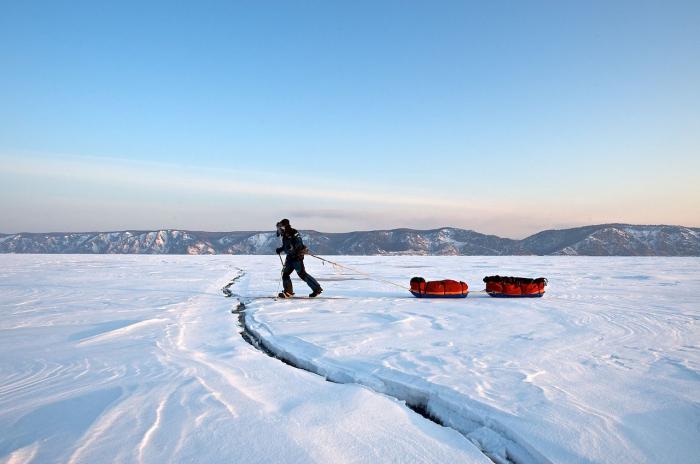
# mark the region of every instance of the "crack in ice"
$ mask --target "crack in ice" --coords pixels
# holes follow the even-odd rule
[[[429,394],[410,387],[399,382],[394,383],[385,378],[367,379],[358,379],[353,377],[351,372],[323,372],[322,368],[311,361],[298,358],[273,344],[248,324],[245,298],[232,292],[230,288],[245,275],[245,271],[239,268],[240,274],[233,278],[222,290],[227,297],[235,297],[238,301],[238,305],[230,311],[237,316],[241,330],[240,335],[246,342],[263,353],[288,365],[320,376],[331,383],[352,384],[364,387],[375,393],[391,397],[404,403],[407,408],[438,425],[455,430],[477,447],[484,455],[496,464],[551,464],[551,461],[529,446],[518,442],[513,438],[513,434],[492,419],[480,417],[475,413],[463,407],[456,407],[448,401],[437,398],[439,404]],[[384,387],[382,392],[372,384],[379,382]],[[250,298],[248,304],[256,299]]]

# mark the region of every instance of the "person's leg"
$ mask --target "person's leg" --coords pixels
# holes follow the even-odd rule
[[[294,267],[292,262],[290,260],[286,260],[284,266],[282,273],[282,277],[284,292],[289,294],[293,294],[293,287],[292,282],[290,277],[292,272],[294,271]]]
[[[303,260],[298,260],[294,262],[294,267],[299,277],[306,282],[309,286],[314,292],[318,291],[322,289],[318,281],[306,272]]]

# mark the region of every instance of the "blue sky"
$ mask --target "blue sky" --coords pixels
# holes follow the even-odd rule
[[[605,222],[700,224],[700,2],[593,1],[589,2],[152,2],[25,2],[0,4],[0,232],[180,228],[212,230],[269,230],[280,217],[290,217],[298,227],[329,231],[399,227],[457,226],[517,238],[542,229]]]

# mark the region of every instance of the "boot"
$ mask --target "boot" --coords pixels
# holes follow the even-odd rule
[[[313,292],[309,294],[309,298],[314,298],[321,294],[323,290],[322,288],[318,288],[318,289],[313,291]]]

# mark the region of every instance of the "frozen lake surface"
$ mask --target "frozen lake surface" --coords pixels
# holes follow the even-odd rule
[[[416,300],[409,293],[307,258],[307,267],[325,289],[323,300],[272,300],[280,280],[277,256],[228,256],[0,255],[0,462],[524,462],[695,462],[700,451],[700,258],[441,257],[330,257],[341,263],[404,285],[412,277],[465,279],[473,290],[482,290],[484,275],[546,276],[551,281],[542,299],[493,299],[477,293],[464,300]],[[244,341],[239,332],[242,318],[248,335],[260,341],[265,349],[302,370],[268,356]],[[231,290],[246,304],[244,315],[231,314],[239,300],[221,296],[220,287],[237,276]],[[300,295],[309,289],[295,277],[295,289]]]

